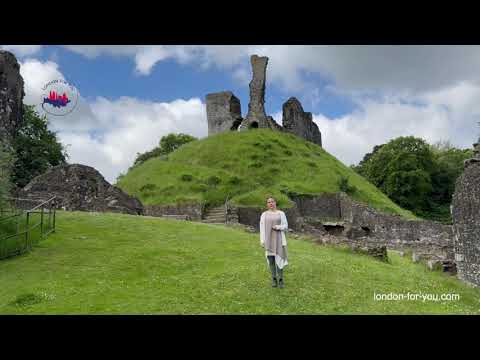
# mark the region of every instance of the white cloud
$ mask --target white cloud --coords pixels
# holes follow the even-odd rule
[[[93,45],[66,45],[65,47],[70,50],[91,59],[104,55],[117,56],[125,56],[133,58],[135,61],[137,72],[142,75],[148,75],[157,62],[173,57],[181,63],[185,63],[189,61],[191,57],[189,47],[182,46],[180,47],[173,46],[151,45],[101,45],[97,46]]]
[[[283,90],[292,92],[309,91],[315,75],[331,80],[340,90],[348,92],[364,91],[399,92],[411,92],[415,93],[434,90],[452,85],[462,81],[480,81],[480,46],[429,46],[425,45],[407,46],[391,46],[385,45],[371,46],[359,45],[355,46],[293,45],[278,45],[250,46],[244,45],[166,46],[66,46],[71,50],[89,57],[94,57],[103,54],[129,56],[135,59],[137,72],[148,75],[156,63],[171,57],[181,63],[199,64],[200,68],[215,66],[221,69],[230,69],[233,76],[243,81],[250,72],[249,56],[254,53],[270,57],[268,68],[267,81],[278,84]]]
[[[95,167],[108,181],[113,182],[120,173],[126,170],[132,165],[137,153],[147,151],[158,145],[160,138],[172,132],[178,133],[182,132],[198,137],[207,136],[207,128],[205,106],[199,98],[193,98],[188,100],[178,99],[168,103],[146,101],[129,97],[122,97],[112,101],[100,96],[89,103],[80,95],[77,106],[73,112],[65,116],[49,116],[49,128],[57,132],[60,140],[67,148],[71,163],[79,163]],[[39,105],[44,85],[51,80],[65,78],[56,63],[50,61],[42,62],[36,59],[28,59],[21,63],[21,74],[25,82],[25,103],[31,105]],[[44,114],[43,110],[38,106],[39,113]]]
[[[461,148],[470,148],[476,137],[476,119],[480,114],[480,87],[469,83],[463,82],[451,87],[422,94],[416,97],[388,97],[378,100],[359,100],[359,109],[347,115],[334,119],[330,119],[320,114],[315,114],[314,119],[322,133],[324,148],[348,165],[358,163],[367,152],[371,152],[375,145],[385,143],[398,136],[413,136],[422,138],[432,144],[441,140],[448,140],[454,145]]]
[[[63,74],[59,71],[57,63],[49,61],[45,62],[42,62],[36,59],[27,58],[22,62],[20,60],[20,73],[25,81],[25,95],[24,102],[29,105],[38,105],[41,101],[41,96],[43,92],[42,88],[50,81],[55,79],[64,80]]]
[[[205,107],[201,100],[197,98],[186,100],[176,100],[169,103],[150,102],[128,97],[123,97],[113,101],[103,98],[97,98],[90,106],[93,117],[90,121],[94,126],[86,131],[72,131],[65,127],[58,133],[61,140],[64,144],[71,144],[68,148],[70,162],[91,165],[98,169],[108,181],[113,182],[120,172],[125,172],[133,163],[138,152],[142,153],[157,146],[161,137],[170,133],[185,133],[198,137],[207,136],[207,129]]]
[[[35,53],[39,52],[42,47],[41,45],[0,45],[0,50],[4,50],[12,52],[12,53],[18,57],[22,57],[35,54]]]

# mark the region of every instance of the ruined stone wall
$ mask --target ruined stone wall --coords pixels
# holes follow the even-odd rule
[[[208,128],[208,134],[211,135],[236,129],[240,124],[242,120],[241,113],[241,107],[240,100],[229,91],[214,93],[206,95],[206,104]]]
[[[454,260],[453,246],[454,246],[453,230],[452,226],[430,221],[407,220],[397,215],[392,215],[378,212],[364,204],[356,203],[343,194],[339,194],[342,220],[350,225],[345,232],[348,238],[355,239],[359,239],[367,243],[378,243],[386,246],[390,249],[403,250],[412,250],[421,257],[428,259],[443,259]]]
[[[283,118],[282,123],[285,130],[316,144],[322,147],[322,141],[321,134],[317,125],[313,121],[311,112],[305,112],[300,102],[296,98],[292,97],[283,104]]]
[[[452,226],[430,221],[407,220],[398,215],[381,213],[366,205],[355,202],[344,193],[327,193],[322,195],[312,196],[303,195],[291,197],[295,204],[292,208],[282,209],[286,214],[290,229],[301,232],[307,232],[315,236],[327,238],[330,243],[339,244],[346,244],[369,248],[378,248],[385,246],[389,249],[403,251],[413,251],[417,259],[454,262],[454,235]],[[259,231],[259,221],[261,214],[265,209],[239,206],[234,208],[237,214],[238,222],[252,227]]]
[[[20,74],[20,66],[13,54],[9,52],[0,50],[0,140],[9,144],[18,129],[23,121],[23,107],[24,87],[24,81]]]
[[[358,203],[352,200],[345,194],[340,193],[330,194],[326,193],[318,196],[295,196],[291,198],[296,204],[291,213],[294,217],[295,230],[313,231],[341,235],[338,241],[373,246],[386,245],[389,249],[404,250],[411,250],[425,259],[448,259],[453,260],[454,256],[453,249],[453,231],[452,226],[442,224],[431,221],[423,221],[407,220],[397,215],[381,213],[363,204]],[[249,210],[243,210],[243,216],[239,216],[239,222],[257,226],[253,222],[260,213]]]
[[[195,221],[199,221],[202,219],[203,205],[197,203],[185,204],[161,205],[144,205],[145,215],[150,216],[176,215],[187,215],[189,219],[187,220]]]
[[[321,220],[324,221],[340,221],[342,217],[341,215],[340,200],[338,194],[323,194],[319,196],[294,196],[290,198],[296,203],[298,209],[302,217],[307,221]]]
[[[480,145],[475,144],[475,157],[464,162],[466,166],[462,175],[457,179],[452,204],[452,215],[455,233],[455,257],[459,278],[469,283],[480,286],[480,158],[479,149]]]
[[[24,199],[42,199],[47,200],[56,195],[57,208],[72,211],[78,210],[83,211],[116,212],[132,214],[143,214],[143,206],[139,200],[127,194],[120,189],[108,183],[100,173],[92,167],[79,164],[69,164],[52,167],[43,174],[36,177],[22,189],[18,193],[18,197]]]

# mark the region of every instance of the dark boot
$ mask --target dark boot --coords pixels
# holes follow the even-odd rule
[[[276,272],[277,268],[275,262],[275,257],[273,256],[268,256],[269,265],[272,276],[272,287],[277,287],[277,281]]]
[[[278,280],[278,284],[280,288],[284,288],[283,271],[284,270],[277,267],[276,272],[277,270]]]

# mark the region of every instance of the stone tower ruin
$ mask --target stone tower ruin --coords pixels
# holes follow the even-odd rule
[[[9,146],[12,139],[21,125],[23,120],[23,110],[24,84],[23,78],[20,74],[20,66],[15,56],[10,52],[0,50],[0,141],[6,145]]]
[[[459,278],[464,281],[480,287],[480,138],[474,145],[474,157],[465,161],[465,168],[463,174],[457,179],[452,202],[452,214],[455,237],[455,259]]]
[[[322,140],[320,131],[312,119],[312,114],[309,112],[304,112],[302,105],[296,98],[290,98],[283,106],[283,117],[282,122],[283,126],[279,125],[272,117],[266,114],[265,109],[266,70],[268,62],[268,57],[261,57],[257,55],[252,55],[250,60],[252,68],[252,79],[249,85],[250,94],[250,99],[248,107],[248,112],[244,120],[241,115],[241,105],[239,100],[231,91],[207,94],[206,101],[208,128],[208,136],[227,131],[242,131],[257,128],[269,128],[273,130],[284,131],[292,133],[307,140],[322,146]]]
[[[268,62],[268,57],[260,57],[256,55],[251,56],[251,61],[253,76],[249,85],[250,101],[248,107],[248,113],[245,120],[242,123],[241,129],[256,128],[268,128],[267,119],[264,107],[265,99],[266,69]]]
[[[312,121],[312,112],[304,112],[303,108],[299,100],[293,97],[292,97],[284,103],[282,108],[283,112],[283,127],[288,131],[307,140],[322,146],[322,141],[321,134],[317,125]]]
[[[207,116],[208,122],[208,134],[211,135],[218,133],[237,129],[242,121],[240,100],[229,91],[225,91],[206,95]]]

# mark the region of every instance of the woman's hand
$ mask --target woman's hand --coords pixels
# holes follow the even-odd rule
[[[274,225],[271,227],[275,230],[280,231],[281,230],[281,226],[279,225]]]

